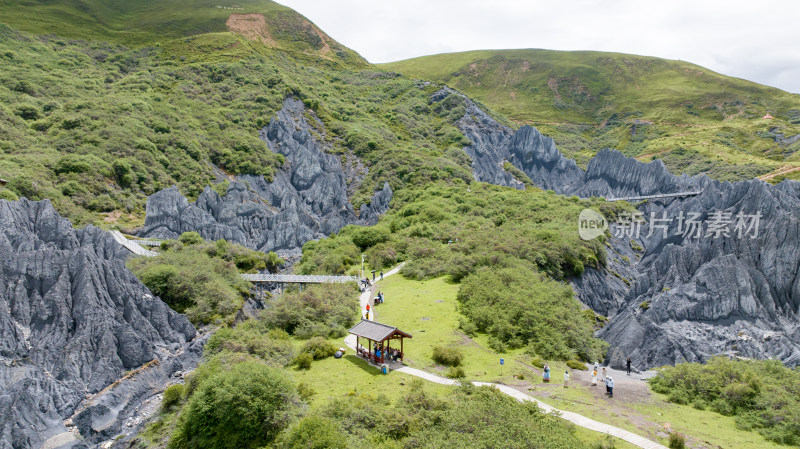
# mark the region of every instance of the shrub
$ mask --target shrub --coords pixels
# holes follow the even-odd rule
[[[535,367],[541,369],[545,368],[544,367],[545,361],[540,358],[536,357],[531,360],[530,364]]]
[[[303,370],[307,370],[311,368],[311,366],[313,359],[312,355],[306,352],[301,352],[303,353],[298,354],[294,361],[298,368]]]
[[[186,247],[180,244],[155,257],[145,257],[133,258],[128,261],[128,266],[150,290],[178,312],[185,313],[194,324],[203,324],[230,318],[238,311],[244,300],[243,296],[249,294],[251,284],[243,280],[235,266],[220,257],[210,257],[203,249],[201,245]]]
[[[3,189],[1,190],[0,191],[0,200],[16,201],[20,198],[12,191],[7,189]]]
[[[641,309],[645,311],[649,309],[650,305],[648,301],[644,301],[639,304],[640,309]]]
[[[581,370],[585,371],[588,370],[587,366],[583,363],[579,361],[575,360],[567,360],[566,365],[571,369],[577,370]]]
[[[260,362],[246,361],[229,366],[212,365],[204,371],[181,414],[179,423],[169,443],[169,448],[174,449],[190,447],[195,448],[230,448],[261,447],[269,444],[288,426],[295,414],[299,401],[295,387],[285,370],[270,367]]]
[[[183,398],[184,392],[184,384],[176,384],[169,387],[164,391],[161,406],[162,410],[166,411],[171,410],[175,406],[179,404]]]
[[[576,357],[585,360],[596,360],[603,357],[607,344],[593,337],[594,326],[584,316],[571,288],[567,285],[548,278],[526,262],[509,260],[506,267],[491,269],[485,266],[463,279],[457,298],[460,304],[460,311],[474,323],[479,331],[484,332],[512,348],[528,345],[528,352],[543,358],[567,360]]]
[[[463,355],[459,349],[451,346],[434,346],[432,354],[432,359],[439,364],[452,367],[458,367],[461,363],[463,359]]]
[[[314,360],[320,360],[334,355],[337,349],[331,342],[321,337],[313,337],[305,343],[301,351],[301,352],[310,354]]]
[[[447,378],[458,379],[463,378],[465,377],[465,373],[463,368],[459,366],[455,366],[448,368],[448,369],[445,374]]]
[[[669,436],[669,440],[668,447],[671,449],[685,449],[685,435],[675,432],[670,432]]]
[[[800,372],[785,367],[778,360],[731,360],[724,357],[713,357],[704,364],[684,363],[659,369],[659,376],[649,380],[652,390],[666,395],[671,402],[691,405],[696,408],[706,408],[721,414],[735,417],[738,428],[757,431],[769,440],[783,444],[800,444],[800,428],[787,423],[796,421],[793,417],[800,413],[800,402],[796,395],[785,392],[800,391]]]
[[[348,448],[346,436],[334,422],[329,419],[315,415],[305,417],[301,420],[286,434],[278,448],[287,449],[344,449]]]
[[[353,243],[359,247],[362,251],[367,249],[380,243],[386,242],[389,238],[389,232],[387,229],[380,227],[367,227],[361,229],[354,234],[352,238]]]
[[[318,336],[327,338],[343,336],[348,328],[354,324],[358,316],[359,305],[356,284],[324,285],[310,286],[301,291],[285,292],[272,302],[270,307],[264,310],[261,315],[269,327],[279,328],[290,334],[303,338]]]
[[[177,240],[185,245],[193,245],[203,243],[204,239],[200,235],[199,233],[192,231],[188,232],[183,232]]]

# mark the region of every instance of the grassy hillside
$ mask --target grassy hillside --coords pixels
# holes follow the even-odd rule
[[[72,0],[61,2],[46,0],[11,0],[0,3],[0,22],[30,33],[54,35],[64,38],[104,41],[133,47],[156,46],[175,39],[231,31],[272,47],[365,66],[365,61],[356,53],[333,40],[307,19],[293,10],[268,0],[130,0],[122,1],[100,0]]]
[[[470,180],[469,164],[457,144],[464,137],[452,124],[451,111],[428,106],[428,99],[437,86],[421,86],[418,82],[370,68],[351,66],[302,53],[280,51],[262,42],[225,32],[167,41],[156,47],[133,49],[116,44],[68,40],[57,37],[35,36],[0,24],[0,176],[10,183],[0,190],[1,198],[51,199],[57,210],[78,225],[89,222],[105,225],[135,226],[142,221],[146,196],[175,183],[189,198],[199,194],[204,186],[219,178],[212,163],[228,174],[261,174],[269,178],[284,161],[258,138],[258,130],[269,122],[288,95],[300,98],[325,125],[318,132],[336,154],[354,153],[371,168],[364,181],[355,189],[353,204],[368,201],[374,189],[389,180],[393,189],[439,179],[459,178]]]
[[[600,148],[611,147],[645,161],[655,157],[662,158],[673,171],[691,173],[707,172],[720,179],[740,179],[763,175],[784,166],[800,166],[800,143],[785,141],[781,138],[800,134],[800,96],[740,79],[725,76],[686,62],[616,53],[590,52],[569,52],[529,49],[517,50],[476,51],[428,56],[381,65],[386,69],[421,78],[443,82],[475,98],[519,124],[527,123],[554,137],[560,148],[583,165]],[[770,120],[760,119],[768,113],[776,118]]]

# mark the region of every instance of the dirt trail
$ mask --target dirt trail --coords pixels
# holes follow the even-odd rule
[[[790,173],[795,172],[800,170],[800,166],[792,166],[788,165],[780,168],[770,173],[761,176],[756,178],[763,181],[767,181],[774,178],[778,176],[785,175]]]

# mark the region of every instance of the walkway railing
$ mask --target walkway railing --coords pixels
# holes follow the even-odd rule
[[[140,256],[153,257],[159,255],[156,252],[146,249],[141,246],[135,241],[127,239],[123,234],[116,230],[109,231],[110,232],[115,241],[133,253]]]
[[[698,191],[692,191],[664,194],[641,196],[637,196],[614,198],[606,198],[606,201],[636,201],[643,200],[664,198],[693,196],[698,195],[704,191],[700,190]]]

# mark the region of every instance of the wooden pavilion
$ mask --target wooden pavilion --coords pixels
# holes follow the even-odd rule
[[[395,327],[373,321],[366,320],[362,319],[359,323],[352,327],[348,332],[356,336],[356,347],[358,354],[375,363],[385,363],[387,352],[391,350],[390,344],[392,340],[400,340],[400,345],[399,359],[402,361],[404,356],[403,347],[403,339],[413,337],[409,334],[401,331]],[[364,349],[359,343],[361,338],[367,339],[367,345]]]

